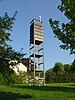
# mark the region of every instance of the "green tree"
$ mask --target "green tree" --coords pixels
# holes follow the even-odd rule
[[[58,63],[55,63],[53,70],[53,71],[57,73],[60,72],[62,72],[60,73],[64,72],[64,67],[62,63],[56,62]]]
[[[75,59],[72,64],[72,66],[71,71],[74,72],[75,72]]]
[[[0,60],[6,61],[4,60],[10,60],[15,58],[18,59],[23,56],[21,53],[17,52],[14,50],[13,49],[10,45],[7,44],[7,41],[11,41],[10,36],[11,34],[10,33],[12,30],[14,22],[17,12],[14,12],[16,13],[12,16],[14,17],[9,17],[7,13],[5,13],[5,14],[2,18],[0,15]]]
[[[14,22],[17,12],[14,12],[16,13],[12,16],[14,17],[9,17],[7,13],[5,13],[5,14],[2,18],[0,15],[0,76],[2,73],[2,77],[3,76],[5,81],[8,83],[10,83],[11,79],[11,76],[13,72],[10,68],[9,65],[9,61],[12,60],[17,59],[15,60],[19,60],[23,57],[23,53],[22,55],[21,53],[14,50],[13,49],[10,45],[7,44],[7,41],[11,41],[10,36],[12,34],[10,34],[12,30],[14,23]]]
[[[51,81],[53,73],[53,69],[50,69],[46,71],[45,76],[46,82],[49,83]]]
[[[71,65],[69,64],[64,64],[64,65],[61,63],[55,63],[55,66],[52,68],[46,71],[46,75],[45,73],[46,78],[46,82],[49,83],[64,83],[75,82],[75,63],[74,61]]]
[[[70,54],[75,54],[75,0],[61,0],[61,6],[60,4],[57,8],[59,9],[59,11],[63,12],[66,17],[67,17],[68,21],[66,24],[64,23],[61,24],[61,28],[60,25],[60,21],[55,20],[54,22],[51,17],[49,20],[50,24],[50,25],[53,31],[53,33],[54,33],[56,38],[58,38],[58,40],[62,41],[62,45],[60,45],[60,48],[67,50],[69,49],[70,50]]]
[[[68,64],[64,64],[64,71],[66,72],[70,72],[72,67],[72,65]]]

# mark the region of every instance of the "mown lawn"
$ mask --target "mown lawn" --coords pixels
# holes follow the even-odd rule
[[[36,86],[29,86],[22,84],[17,85],[5,86],[0,86],[0,100],[75,100],[75,83],[59,83],[55,84],[56,83],[52,84],[47,84],[45,87],[41,86],[40,87]]]

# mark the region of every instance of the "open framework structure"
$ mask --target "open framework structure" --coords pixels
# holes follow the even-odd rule
[[[43,29],[43,25],[41,19],[40,20],[36,19],[33,19],[30,23],[30,54],[29,67],[29,71],[33,72],[33,76],[31,73],[30,79],[33,80],[35,86],[36,82],[38,82],[39,86],[42,82],[44,86],[45,84],[45,75],[44,60],[44,38]]]

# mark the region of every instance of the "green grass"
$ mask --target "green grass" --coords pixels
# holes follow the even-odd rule
[[[57,84],[53,83],[55,84],[50,83],[52,84],[47,84],[47,86],[43,87],[44,86],[37,87],[39,86],[29,86],[22,84],[18,85],[4,86],[0,86],[0,100],[75,100],[75,83],[55,83]]]

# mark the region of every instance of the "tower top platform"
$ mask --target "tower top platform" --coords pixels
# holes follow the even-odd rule
[[[30,22],[30,25],[35,22],[35,23],[42,24],[42,21],[35,18]]]

